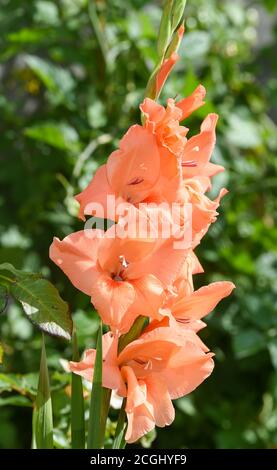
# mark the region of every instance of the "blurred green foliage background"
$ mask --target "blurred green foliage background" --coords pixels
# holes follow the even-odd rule
[[[230,299],[224,301],[208,319],[208,327],[200,334],[217,357],[214,374],[193,394],[176,401],[176,420],[171,427],[158,431],[152,447],[231,448],[272,448],[277,446],[277,316],[277,230],[273,223],[276,212],[277,161],[276,156],[276,128],[273,121],[277,98],[276,59],[276,0],[253,1],[188,0],[186,10],[186,32],[181,48],[181,59],[163,91],[162,102],[168,97],[188,95],[200,81],[208,90],[206,106],[197,111],[187,124],[195,134],[207,112],[219,112],[218,141],[213,160],[227,169],[214,180],[213,196],[223,184],[231,192],[223,200],[218,221],[210,230],[197,251],[206,273],[197,277],[197,285],[224,278],[232,280],[238,286]],[[73,196],[86,186],[99,164],[104,162],[128,127],[139,120],[138,105],[142,99],[146,83],[156,58],[155,44],[162,2],[139,0],[97,0],[89,4],[87,0],[1,0],[0,77],[1,162],[0,183],[0,262],[9,261],[19,268],[41,272],[55,283],[64,299],[69,301],[77,328],[81,348],[94,345],[97,322],[88,298],[76,290],[48,258],[48,248],[54,235],[62,237],[83,226],[76,217],[77,209]],[[32,402],[35,392],[41,345],[40,335],[24,317],[19,306],[10,302],[7,311],[0,316],[1,342],[4,347],[3,362],[0,368],[0,448],[30,447]],[[55,436],[56,446],[68,446],[70,405],[69,396],[69,375],[64,372],[59,359],[71,357],[71,346],[57,339],[47,338],[47,347],[53,392]],[[143,440],[146,447],[155,435]]]

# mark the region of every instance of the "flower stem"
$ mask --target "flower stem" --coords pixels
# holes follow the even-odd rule
[[[125,408],[126,404],[126,398],[124,398],[119,414],[118,419],[117,425],[115,433],[115,437],[112,448],[115,449],[122,449],[124,448],[126,444],[125,440],[126,426],[125,418],[126,418]]]
[[[84,411],[84,403],[83,392],[82,379],[79,375],[72,373],[71,382],[71,433],[72,449],[81,449],[85,448],[85,434]],[[77,337],[75,327],[73,327],[73,361],[79,361],[79,354],[77,341]]]

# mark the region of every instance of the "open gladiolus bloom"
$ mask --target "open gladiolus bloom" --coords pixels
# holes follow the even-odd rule
[[[93,305],[109,331],[103,336],[102,375],[102,386],[115,392],[124,399],[123,405],[126,416],[125,440],[131,444],[155,427],[168,425],[175,419],[172,400],[190,393],[210,375],[214,366],[213,355],[197,334],[206,325],[202,319],[213,310],[219,301],[231,293],[235,285],[228,281],[216,282],[194,290],[193,277],[204,270],[193,251],[218,215],[217,211],[221,198],[227,191],[223,188],[214,201],[207,194],[212,186],[212,178],[224,168],[210,161],[216,140],[217,114],[209,114],[202,122],[199,133],[191,137],[185,119],[204,104],[206,90],[201,84],[188,96],[178,101],[169,97],[165,107],[156,101],[165,80],[178,58],[176,50],[184,31],[181,27],[175,31],[172,41],[152,77],[148,89],[152,90],[140,106],[142,124],[133,124],[119,142],[119,146],[96,172],[86,189],[75,197],[80,206],[79,216],[83,221],[88,216],[111,220],[114,224],[107,230],[87,227],[60,240],[55,238],[50,249],[50,258],[63,270],[75,287],[90,297]],[[95,349],[85,350],[82,361],[70,363],[70,370],[90,381],[94,379],[97,353]],[[143,316],[144,320],[139,330],[135,330],[136,321]],[[131,216],[126,223],[126,213]],[[154,231],[149,234],[149,225]]]

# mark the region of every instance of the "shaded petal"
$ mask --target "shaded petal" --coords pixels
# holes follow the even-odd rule
[[[151,413],[145,404],[143,404],[126,413],[127,417],[128,423],[127,429],[125,437],[126,442],[133,443],[152,430],[155,426],[155,422],[153,417]]]
[[[183,99],[176,104],[176,106],[180,108],[182,111],[182,116],[180,120],[184,120],[187,117],[194,111],[205,104],[206,103],[202,100],[205,98],[206,92],[205,88],[201,85],[199,85],[193,92],[191,95]]]
[[[69,235],[61,241],[55,237],[50,247],[49,256],[63,271],[68,277],[74,286],[81,291],[88,295],[91,295],[93,281],[97,273],[97,269],[96,265],[98,248],[104,233],[102,230],[83,230]]]
[[[142,259],[153,251],[156,245],[156,239],[147,238],[147,232],[144,238],[140,238],[139,235],[132,237],[126,237],[122,238],[114,233],[114,226],[105,232],[105,235],[99,247],[98,254],[98,260],[102,269],[112,273],[116,273],[121,264],[123,257],[127,264],[135,262]],[[127,226],[127,232],[132,230],[132,227]],[[139,226],[134,228],[138,231]],[[134,220],[134,224],[138,221]]]
[[[175,248],[175,239],[172,238],[164,240],[157,244],[157,247],[154,252],[146,257],[142,261],[132,264],[132,266],[128,267],[128,279],[134,278],[133,279],[139,278],[147,274],[151,274],[161,281],[165,287],[171,285],[177,277],[185,260],[186,252],[183,250]]]
[[[170,57],[164,60],[157,74],[156,79],[156,95],[158,95],[163,87],[164,84],[173,67],[179,59],[179,55],[175,52],[173,52]]]
[[[126,317],[125,316],[129,308],[135,300],[135,291],[133,286],[129,282],[119,281],[115,281],[105,274],[100,274],[93,284],[91,290],[91,298],[96,310],[98,311],[104,323],[110,326],[113,331],[119,331],[123,333],[127,332],[131,325],[134,319],[134,315]]]
[[[165,117],[166,113],[165,108],[161,105],[159,104],[155,101],[149,98],[145,98],[143,102],[140,106],[140,107],[141,112],[145,115],[146,120],[145,125],[151,132],[154,132],[155,124],[156,123],[160,121]]]
[[[87,380],[91,382],[93,378],[95,360],[96,354],[96,350],[94,349],[89,349],[84,352],[84,354],[82,360],[78,362],[70,361],[69,364],[70,371],[76,374],[81,376]]]
[[[148,129],[138,125],[133,125],[127,132],[120,142],[120,148],[111,154],[107,163],[107,175],[108,181],[113,190],[117,195],[121,195],[127,202],[137,203],[144,199],[148,192],[156,182],[159,176],[160,170],[160,158],[156,138]]]
[[[153,411],[152,412],[155,422],[157,426],[162,427],[169,425],[173,422],[175,416],[175,412],[166,384],[161,380],[160,380],[158,375],[153,375],[146,378],[145,380],[147,388],[147,401],[151,406]]]
[[[202,383],[211,373],[214,367],[214,362],[212,358],[213,354],[209,353],[205,354],[202,350],[198,358],[193,361],[183,363],[180,367],[172,368],[168,367],[163,373],[163,378],[166,382],[171,399],[176,399],[190,393]],[[184,359],[186,359],[186,355],[188,351],[188,347],[183,349]],[[192,342],[190,347],[195,347]]]
[[[183,172],[184,176],[187,178],[203,176],[211,177],[225,169],[222,166],[211,163],[209,161],[215,145],[216,139],[215,129],[218,118],[218,115],[214,114],[209,114],[202,123],[200,134],[191,137],[187,142],[184,149],[183,162],[190,161],[196,161],[196,167],[184,167]]]
[[[139,279],[133,280],[132,283],[136,291],[136,299],[134,303],[131,307],[132,311],[136,312],[136,316],[142,315],[143,316],[149,316],[152,318],[161,318],[159,311],[164,299],[164,289],[162,283],[153,275],[149,274]]]
[[[102,336],[103,346],[103,386],[107,388],[117,390],[117,392],[124,396],[126,393],[126,388],[119,369],[117,365],[117,352],[118,342],[117,338],[110,333],[108,333]],[[94,367],[96,354],[96,349],[90,349],[85,351],[82,360],[79,362],[70,361],[69,365],[72,372],[83,377],[89,381],[93,380]]]
[[[139,383],[134,372],[132,368],[128,366],[122,366],[121,373],[123,378],[127,384],[127,395],[126,408],[126,412],[132,411],[132,409],[141,405],[146,401],[146,386],[144,382]]]
[[[106,165],[102,165],[97,170],[94,176],[88,186],[82,192],[75,196],[75,199],[80,203],[79,216],[81,219],[85,220],[84,215],[93,215],[95,212],[96,204],[99,204],[103,209],[104,213],[102,217],[106,216],[107,206],[107,196],[115,196],[113,191],[108,182],[107,178]],[[101,214],[97,215],[97,216],[101,217]]]
[[[179,299],[171,308],[173,314],[176,319],[191,319],[198,320],[205,316],[213,310],[219,302],[221,300],[229,295],[235,287],[232,282],[224,281],[219,282],[215,282],[201,288],[193,292],[190,296]]]

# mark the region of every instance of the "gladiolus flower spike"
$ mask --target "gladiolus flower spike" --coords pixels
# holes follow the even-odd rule
[[[86,189],[75,197],[80,206],[79,217],[97,215],[97,207],[102,207],[102,217],[111,219],[116,223],[106,231],[97,228],[83,230],[69,235],[62,240],[55,238],[50,249],[50,257],[64,272],[75,287],[90,297],[102,320],[109,328],[109,332],[103,335],[102,386],[113,391],[123,399],[127,421],[125,430],[121,429],[127,443],[135,442],[156,426],[168,426],[174,419],[173,400],[190,393],[210,375],[214,366],[213,355],[197,334],[205,325],[202,319],[213,310],[220,300],[229,295],[235,286],[229,281],[216,282],[194,291],[193,277],[204,270],[193,251],[218,215],[217,210],[221,198],[227,191],[223,188],[215,200],[211,200],[206,193],[212,187],[212,178],[225,168],[210,161],[216,139],[215,129],[218,118],[217,114],[209,114],[204,120],[197,135],[189,138],[189,130],[183,121],[204,104],[206,89],[200,84],[190,95],[178,101],[169,97],[165,107],[155,101],[178,57],[177,52],[184,30],[181,24],[185,2],[166,2],[159,36],[159,62],[148,84],[148,92],[140,107],[143,125],[133,124],[120,141],[119,146],[96,172]],[[93,381],[96,354],[96,349],[85,350],[82,361],[70,363],[70,370],[88,380]],[[182,215],[178,220],[178,232],[191,234],[184,245],[176,245],[175,231],[164,236],[164,223],[171,230],[176,224],[176,216],[168,210],[173,205],[180,207]],[[137,227],[144,223],[154,231],[154,236],[145,231],[138,233]],[[114,211],[111,216],[109,202],[114,201]],[[126,213],[133,214],[126,225]],[[123,426],[124,416],[121,411],[120,419]]]

